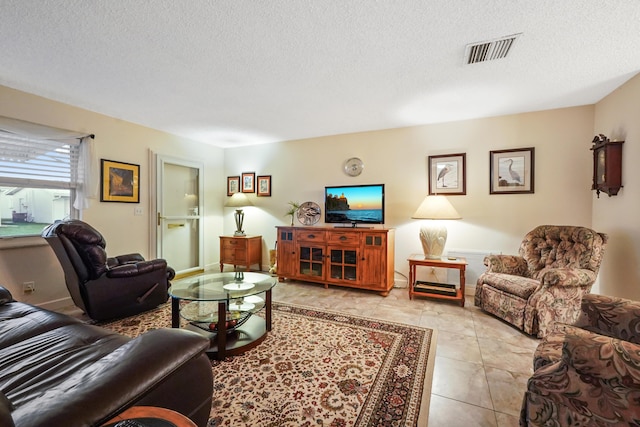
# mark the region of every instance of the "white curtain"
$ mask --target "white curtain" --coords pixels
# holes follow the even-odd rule
[[[98,177],[99,171],[94,152],[94,142],[93,135],[89,134],[51,127],[16,119],[0,116],[0,131],[2,131],[35,139],[54,141],[73,141],[77,144],[78,139],[80,142],[77,169],[71,171],[76,187],[76,197],[73,203],[74,208],[81,210],[85,209],[89,207],[89,200],[97,198],[98,190]]]
[[[77,179],[76,196],[73,205],[75,209],[82,210],[88,208],[90,203],[89,200],[97,198],[98,190],[98,169],[94,153],[94,138],[91,136],[86,136],[81,139],[79,148],[78,175]]]

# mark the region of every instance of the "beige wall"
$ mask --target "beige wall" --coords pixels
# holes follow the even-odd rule
[[[628,160],[638,157],[632,139],[640,130],[632,119],[638,116],[639,76],[596,105],[466,121],[334,136],[223,150],[190,141],[161,132],[9,89],[0,86],[0,114],[53,126],[95,133],[99,157],[141,164],[143,174],[149,170],[149,150],[187,159],[201,159],[205,164],[205,263],[210,265],[218,262],[218,234],[232,234],[235,227],[232,208],[223,208],[226,197],[226,177],[244,172],[272,175],[272,197],[251,197],[256,206],[247,208],[244,226],[247,233],[263,235],[263,263],[269,262],[266,249],[274,247],[276,225],[287,225],[290,221],[285,215],[288,201],[314,201],[322,206],[324,186],[329,185],[386,183],[386,227],[396,229],[396,280],[402,284],[407,273],[406,257],[421,250],[418,237],[419,221],[409,219],[427,192],[427,156],[465,152],[467,156],[467,195],[448,197],[464,219],[448,222],[449,238],[446,249],[515,253],[524,234],[539,223],[588,225],[612,235],[603,266],[601,292],[639,298],[638,290],[638,197],[634,195],[632,182],[638,182]],[[110,253],[129,251],[149,252],[149,190],[147,177],[142,183],[141,201],[146,215],[134,217],[132,205],[94,202],[83,218],[104,232]],[[17,296],[40,303],[66,297],[60,272],[46,245],[33,248],[0,250],[0,282],[13,287],[36,276],[38,290],[33,297]],[[511,195],[489,195],[489,150],[535,147],[535,194]],[[613,137],[625,131],[625,169],[623,181],[628,184],[617,197],[596,199],[590,188],[592,168],[590,145],[595,130]],[[353,156],[361,157],[365,164],[364,172],[358,177],[349,177],[342,172],[342,161]],[[34,259],[39,266],[34,273]]]
[[[225,150],[225,174],[232,175],[254,171],[258,174],[272,175],[272,197],[252,198],[257,207],[247,208],[244,226],[247,233],[263,235],[267,245],[273,247],[276,236],[274,225],[288,225],[289,218],[284,216],[289,201],[314,201],[323,207],[323,192],[326,185],[381,183],[386,185],[386,227],[396,228],[396,281],[403,281],[408,271],[407,256],[422,250],[418,239],[419,221],[409,219],[427,193],[427,157],[431,155],[465,152],[467,157],[467,195],[448,197],[464,219],[448,223],[449,237],[446,249],[489,251],[516,253],[522,238],[527,231],[540,224],[573,224],[591,226],[591,154],[589,147],[593,129],[594,106],[581,107],[443,124],[334,136]],[[535,146],[535,194],[511,195],[489,195],[489,151]],[[343,160],[353,156],[361,157],[365,165],[364,172],[358,177],[349,177],[342,172]],[[225,208],[225,233],[233,232],[232,209]]]
[[[223,170],[224,153],[222,149],[188,140],[155,130],[0,86],[0,115],[56,127],[95,134],[96,157],[137,164],[141,167],[141,180],[140,204],[116,203],[102,203],[98,200],[91,201],[90,208],[82,212],[82,219],[92,224],[104,235],[107,242],[107,250],[110,255],[138,252],[147,258],[154,250],[149,247],[151,226],[149,213],[155,209],[150,204],[150,151],[183,159],[201,161],[204,166],[205,206],[204,231],[207,236],[216,236],[205,240],[205,264],[217,263],[219,249],[217,236],[221,233],[223,192],[226,188]],[[19,300],[40,304],[62,300],[68,297],[61,269],[52,252],[43,239],[33,239],[35,246],[24,248],[6,248],[15,245],[15,241],[0,241],[0,283],[6,285]],[[22,282],[36,280],[36,293],[23,296],[21,288]],[[135,206],[143,207],[144,215],[134,216]]]
[[[622,182],[624,186],[617,195],[612,197],[602,194],[598,200],[594,194],[592,198],[593,212],[593,228],[609,234],[609,242],[600,275],[600,288],[593,291],[604,294],[640,300],[640,186],[640,168],[636,167],[635,160],[640,158],[640,147],[637,143],[640,139],[640,74],[596,104],[594,127],[594,134],[603,133],[611,139],[624,140],[623,153]]]

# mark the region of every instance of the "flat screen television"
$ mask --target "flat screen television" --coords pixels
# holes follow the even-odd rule
[[[350,224],[353,228],[360,224],[384,224],[385,216],[385,188],[384,184],[374,184],[372,185],[359,185],[329,186],[325,187],[325,223],[333,224]]]

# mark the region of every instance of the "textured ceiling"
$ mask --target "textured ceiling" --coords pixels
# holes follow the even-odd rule
[[[192,139],[226,147],[484,117],[589,104],[593,104],[640,71],[640,4],[639,0],[262,0],[0,0],[0,84],[13,88]],[[506,59],[464,66],[466,44],[522,33]]]

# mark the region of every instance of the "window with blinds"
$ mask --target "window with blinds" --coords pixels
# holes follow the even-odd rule
[[[57,140],[32,138],[8,132],[0,131],[0,237],[11,237],[39,235],[45,226],[57,220],[77,217],[77,212],[71,205],[78,182],[79,149],[80,139]]]

